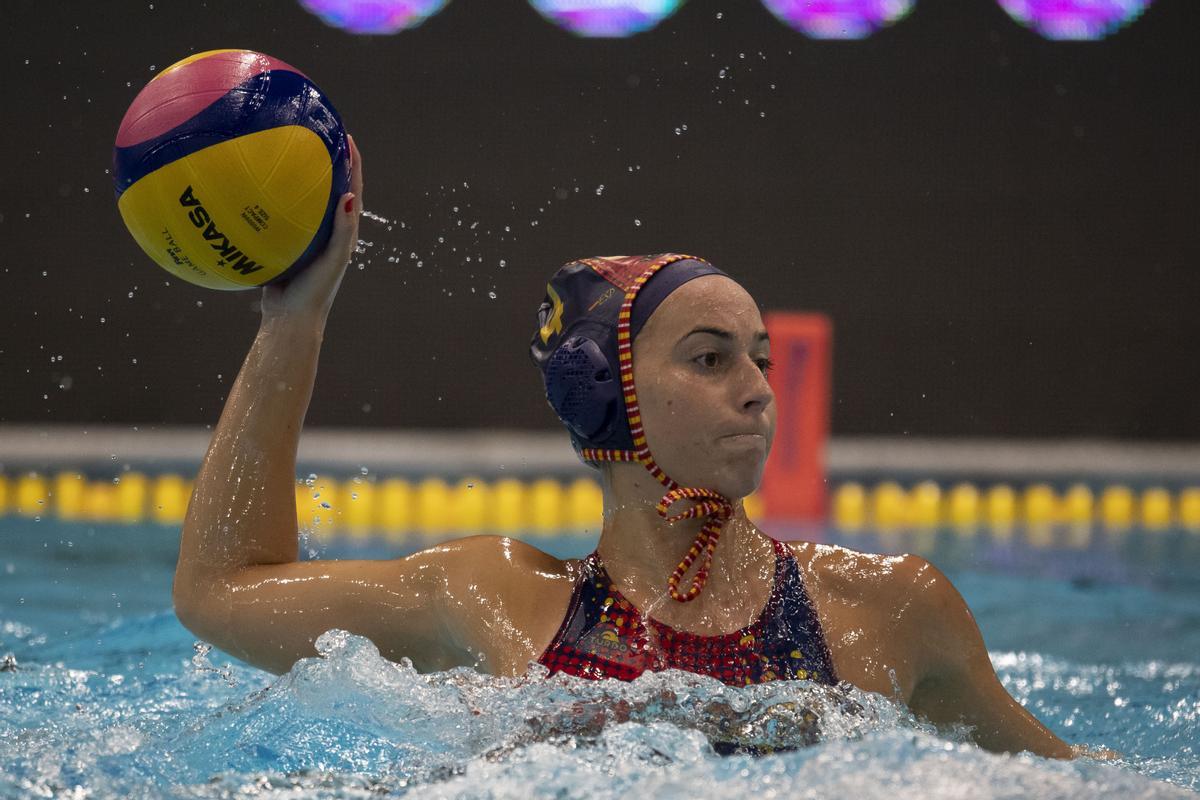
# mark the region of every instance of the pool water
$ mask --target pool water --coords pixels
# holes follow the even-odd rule
[[[94,526],[0,518],[0,797],[488,797],[745,796],[772,797],[1191,797],[1200,785],[1200,535],[1180,531],[1113,534],[1071,532],[1002,538],[939,531],[907,536],[861,534],[834,540],[860,549],[921,552],[949,574],[974,611],[998,673],[1011,693],[1067,742],[1106,746],[1124,754],[1117,763],[988,754],[958,736],[939,734],[881,696],[785,681],[737,690],[685,672],[652,673],[628,685],[531,674],[518,679],[491,678],[466,669],[423,675],[383,659],[368,640],[333,630],[319,640],[319,654],[277,677],[246,667],[198,643],[170,611],[170,589],[178,532],[162,527]],[[386,557],[403,553],[382,545],[316,547],[322,556]],[[533,541],[559,556],[582,556],[594,543],[577,536]],[[710,742],[732,739],[771,753],[718,755]],[[816,729],[802,709],[818,712]]]

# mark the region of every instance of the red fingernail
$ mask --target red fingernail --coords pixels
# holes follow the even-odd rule
[[[354,201],[354,197],[352,196],[345,201],[344,207],[345,213],[349,214],[353,211]]]

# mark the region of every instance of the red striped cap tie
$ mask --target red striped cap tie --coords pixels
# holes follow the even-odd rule
[[[644,433],[633,376],[632,347],[630,324],[633,303],[640,288],[663,266],[684,259],[702,260],[690,255],[667,254],[651,260],[643,273],[633,281],[626,293],[618,316],[617,327],[618,356],[622,389],[635,450],[612,450],[585,448],[579,453],[586,461],[621,461],[641,463],[667,490],[655,508],[669,522],[704,516],[709,517],[668,580],[668,589],[671,597],[680,603],[692,601],[700,594],[707,580],[713,557],[724,524],[733,515],[733,504],[728,498],[711,489],[683,487],[673,480],[658,466],[650,452]],[[687,592],[680,592],[678,586],[701,553],[703,557]],[[694,500],[695,504],[679,514],[668,516],[669,507],[683,500]]]

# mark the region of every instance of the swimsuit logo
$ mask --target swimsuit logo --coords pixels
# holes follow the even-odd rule
[[[251,260],[236,246],[232,244],[227,236],[218,230],[212,220],[208,211],[194,195],[192,186],[188,185],[178,201],[182,207],[192,209],[186,215],[195,227],[202,230],[203,237],[220,256],[217,266],[228,266],[246,276],[262,268],[262,266]]]
[[[553,335],[562,333],[562,317],[564,308],[563,303],[559,296],[549,284],[547,286],[547,293],[553,302],[553,310],[548,319],[544,321],[540,329],[540,335],[543,345],[547,343],[549,338]],[[547,305],[543,303],[543,308]]]
[[[579,640],[579,647],[597,656],[609,657],[628,653],[628,649],[622,641],[618,632],[612,628],[604,627],[602,628],[594,628],[586,635]]]

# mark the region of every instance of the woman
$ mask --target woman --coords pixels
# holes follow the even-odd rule
[[[313,641],[335,626],[368,637],[393,661],[407,656],[423,672],[468,664],[497,675],[523,674],[532,660],[576,675],[630,679],[646,669],[684,668],[736,684],[784,678],[846,683],[901,699],[917,714],[937,724],[966,724],[983,748],[1069,758],[1074,752],[1008,695],[997,679],[970,611],[946,577],[920,557],[874,555],[809,543],[776,543],[747,520],[741,499],[757,488],[775,429],[775,405],[766,377],[769,344],[754,300],[727,275],[698,259],[675,255],[589,259],[560,268],[549,285],[530,352],[545,376],[548,398],[565,423],[580,456],[600,469],[604,495],[603,529],[596,552],[583,561],[557,559],[520,540],[476,535],[391,561],[299,561],[294,486],[296,449],[313,384],[325,322],[355,242],[362,201],[362,160],[352,143],[353,178],[324,254],[293,282],[264,289],[261,327],[232,389],[197,479],[184,527],[173,593],[178,617],[192,631],[243,661],[279,673],[314,652]]]

